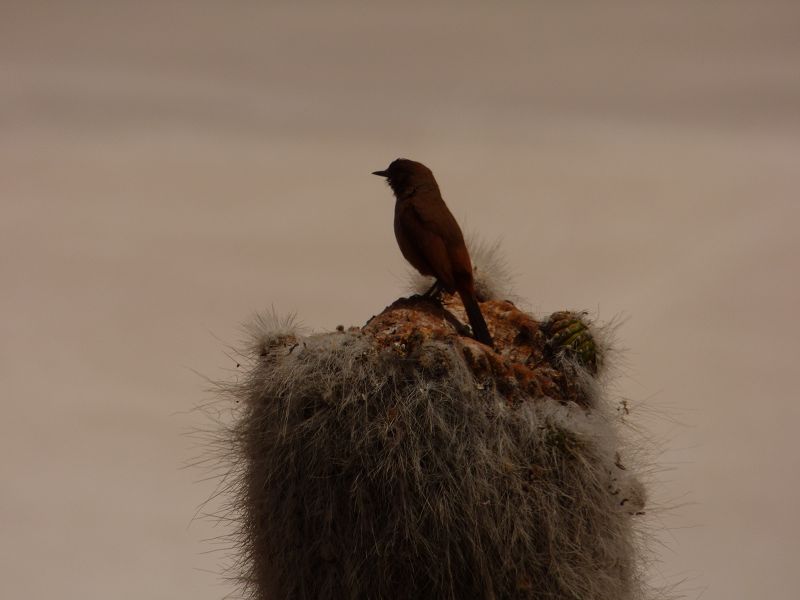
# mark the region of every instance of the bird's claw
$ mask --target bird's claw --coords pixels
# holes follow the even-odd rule
[[[430,298],[436,300],[440,300],[443,292],[444,291],[439,281],[437,279],[432,286],[422,295],[425,298]]]

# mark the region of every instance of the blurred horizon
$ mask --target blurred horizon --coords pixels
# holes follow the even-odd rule
[[[225,528],[192,516],[215,488],[200,472],[181,468],[199,452],[183,434],[199,424],[191,408],[208,397],[206,380],[230,377],[226,346],[241,341],[239,324],[259,309],[293,313],[314,331],[361,324],[405,291],[406,267],[393,237],[391,192],[370,173],[402,155],[429,165],[462,229],[488,241],[501,240],[518,294],[537,315],[565,308],[589,310],[603,322],[626,316],[617,334],[626,359],[615,388],[664,450],[652,495],[655,506],[676,506],[651,520],[658,563],[650,571],[652,583],[705,599],[791,598],[800,581],[793,564],[799,550],[796,418],[794,379],[800,212],[800,4],[788,1],[566,4],[511,2],[500,8],[483,3],[240,2],[10,2],[0,6],[0,272],[2,276],[0,370],[6,414],[0,429],[0,475],[3,479],[0,596],[9,597],[219,598],[234,589],[218,575],[225,554],[205,554]]]

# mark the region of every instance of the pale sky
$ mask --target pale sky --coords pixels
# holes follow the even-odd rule
[[[292,313],[316,332],[364,322],[404,292],[406,267],[392,235],[392,195],[371,173],[400,155],[425,162],[436,174],[445,198],[464,229],[491,241],[501,237],[518,293],[537,315],[565,308],[590,310],[601,320],[626,318],[617,335],[626,355],[615,393],[630,399],[634,417],[662,449],[651,497],[670,511],[651,514],[658,557],[650,578],[705,600],[794,599],[800,584],[796,563],[800,550],[796,375],[800,190],[800,5],[794,2],[546,3],[232,3],[228,2],[4,2],[0,9],[0,378],[5,415],[0,421],[0,598],[221,598],[232,589],[218,574],[224,555],[202,540],[225,532],[208,520],[191,520],[215,486],[200,471],[182,467],[201,451],[182,433],[201,424],[191,407],[209,398],[203,377],[226,378],[233,366],[226,347],[241,340],[239,325],[258,309]]]

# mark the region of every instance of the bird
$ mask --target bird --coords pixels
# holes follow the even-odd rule
[[[395,196],[394,229],[397,242],[403,256],[422,275],[435,277],[436,282],[428,294],[441,288],[450,294],[459,293],[476,340],[491,347],[493,342],[476,297],[472,264],[460,227],[445,203],[436,180],[431,170],[422,163],[398,157],[385,170],[373,171],[373,175],[385,177]]]

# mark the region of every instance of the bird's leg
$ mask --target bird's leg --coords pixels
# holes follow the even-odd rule
[[[443,291],[443,289],[438,279],[434,283],[423,295],[423,297],[432,299],[436,300],[440,300],[440,297]]]

